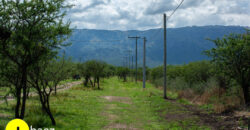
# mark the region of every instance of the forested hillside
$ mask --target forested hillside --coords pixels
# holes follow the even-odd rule
[[[124,56],[128,56],[128,50],[131,49],[133,54],[135,54],[135,40],[131,39],[128,39],[128,36],[144,36],[148,38],[147,47],[147,65],[150,67],[154,67],[162,64],[163,58],[163,29],[155,29],[143,31],[138,31],[134,30],[128,31],[121,31],[99,30],[75,29],[73,33],[69,40],[72,42],[72,45],[66,48],[66,54],[76,60],[86,61],[92,59],[103,60],[114,65],[122,65],[123,59]],[[208,26],[200,27],[192,26],[194,27],[172,28],[168,29],[167,35],[168,37],[167,41],[168,53],[168,64],[181,64],[196,61],[208,59],[206,55],[200,54],[205,50],[209,49],[214,46],[210,41],[206,40],[207,38],[214,39],[223,37],[225,35],[232,33],[241,33],[245,32],[244,27],[236,26]],[[142,65],[143,44],[143,40],[139,40],[138,47],[138,55],[139,65]]]

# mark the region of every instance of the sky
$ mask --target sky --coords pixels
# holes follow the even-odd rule
[[[74,5],[68,12],[66,19],[71,21],[71,27],[79,29],[94,29],[117,30],[144,30],[148,29],[159,28],[163,26],[163,13],[166,13],[168,17],[182,0],[68,0],[68,4],[69,3]],[[174,28],[189,26],[195,26],[218,25],[229,25],[250,26],[250,0],[184,0],[183,4],[180,7],[168,21],[167,27]]]

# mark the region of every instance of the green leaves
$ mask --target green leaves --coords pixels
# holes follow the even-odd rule
[[[249,71],[250,66],[249,61],[250,61],[249,48],[250,46],[249,41],[246,40],[249,39],[249,33],[248,35],[244,34],[232,34],[228,36],[226,36],[222,39],[213,40],[216,46],[216,48],[214,48],[205,52],[208,56],[212,58],[215,63],[226,73],[234,77],[238,77],[242,70],[247,71]]]
[[[208,56],[212,58],[212,61],[216,64],[218,69],[217,71],[220,72],[226,76],[231,78],[237,81],[238,83],[242,88],[244,93],[245,102],[247,105],[250,101],[249,97],[250,77],[250,48],[249,31],[248,29],[246,34],[232,34],[221,39],[213,40],[216,46],[216,48],[214,48],[205,52]]]
[[[16,57],[19,64],[23,62],[30,62],[26,64],[32,64],[32,62],[36,62],[38,57],[43,55],[54,54],[48,52],[52,51],[56,51],[56,49],[69,44],[63,42],[67,39],[71,32],[69,28],[70,22],[62,23],[65,13],[60,11],[66,7],[64,4],[64,0],[47,0],[43,1],[39,0],[23,1],[2,0],[0,7],[0,29],[3,30],[5,35],[0,35],[8,38],[8,40],[3,44],[1,39],[2,46],[0,46],[0,50],[5,50],[3,53],[9,57]],[[8,37],[10,33],[11,35]],[[3,37],[0,38],[3,39]]]

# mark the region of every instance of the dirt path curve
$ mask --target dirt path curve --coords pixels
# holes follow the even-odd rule
[[[63,91],[68,89],[76,85],[78,85],[82,83],[82,81],[75,81],[73,82],[72,82],[60,85],[57,86],[57,92]],[[30,92],[29,96],[31,97],[39,95],[35,92]],[[16,99],[14,97],[10,96],[8,96],[7,99],[7,101],[10,101]],[[6,102],[4,100],[0,100],[0,104]]]
[[[103,115],[105,116],[109,119],[110,123],[106,126],[103,128],[109,130],[116,129],[120,129],[133,130],[137,130],[139,129],[132,127],[134,126],[129,126],[126,124],[120,123],[115,120],[119,119],[119,116],[112,113],[104,112]],[[101,97],[103,98],[107,101],[109,102],[106,107],[105,109],[108,111],[111,111],[116,109],[120,109],[120,108],[116,106],[118,105],[111,103],[114,102],[118,102],[120,103],[132,105],[132,102],[130,98],[128,97],[111,96],[105,96]]]

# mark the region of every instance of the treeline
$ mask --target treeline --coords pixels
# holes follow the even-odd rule
[[[184,89],[193,88],[195,91],[200,92],[204,91],[205,87],[197,87],[197,84],[200,84],[208,82],[211,79],[218,78],[216,77],[217,72],[214,64],[209,61],[201,61],[197,62],[193,62],[185,65],[171,65],[167,66],[167,82],[169,83],[174,80],[180,80],[186,83],[186,85],[182,86],[178,86],[178,85],[171,89],[176,89],[176,90],[180,89]],[[163,82],[161,82],[163,75],[162,70],[163,72],[163,66],[162,66],[151,69],[151,70],[150,76],[151,75],[150,79],[154,85],[155,84],[157,86],[163,86]],[[220,79],[221,82],[225,82],[224,79]]]
[[[239,106],[243,104],[249,106],[250,104],[249,87],[250,89],[250,37],[249,30],[245,30],[248,31],[244,34],[232,34],[221,39],[211,40],[216,46],[210,50],[205,51],[204,54],[208,55],[212,59],[209,61],[205,61],[195,62],[183,65],[171,65],[167,66],[167,86],[169,90],[179,91],[179,97],[183,97],[188,98],[193,101],[196,101],[200,103],[215,103],[215,106],[218,107],[219,111],[226,111],[226,109],[231,109]],[[161,66],[151,69],[149,69],[150,73],[148,79],[156,86],[163,86],[163,67]]]
[[[177,92],[179,98],[184,98],[189,100],[194,103],[203,104],[210,104],[214,105],[214,109],[218,112],[223,112],[238,107],[243,104],[244,104],[244,100],[243,91],[240,85],[236,81],[236,80],[222,73],[217,69],[219,69],[216,64],[210,61],[200,61],[198,62],[193,62],[188,64],[182,65],[171,65],[167,66],[167,90]],[[163,66],[159,66],[150,70],[150,75],[149,80],[157,87],[163,87]]]

